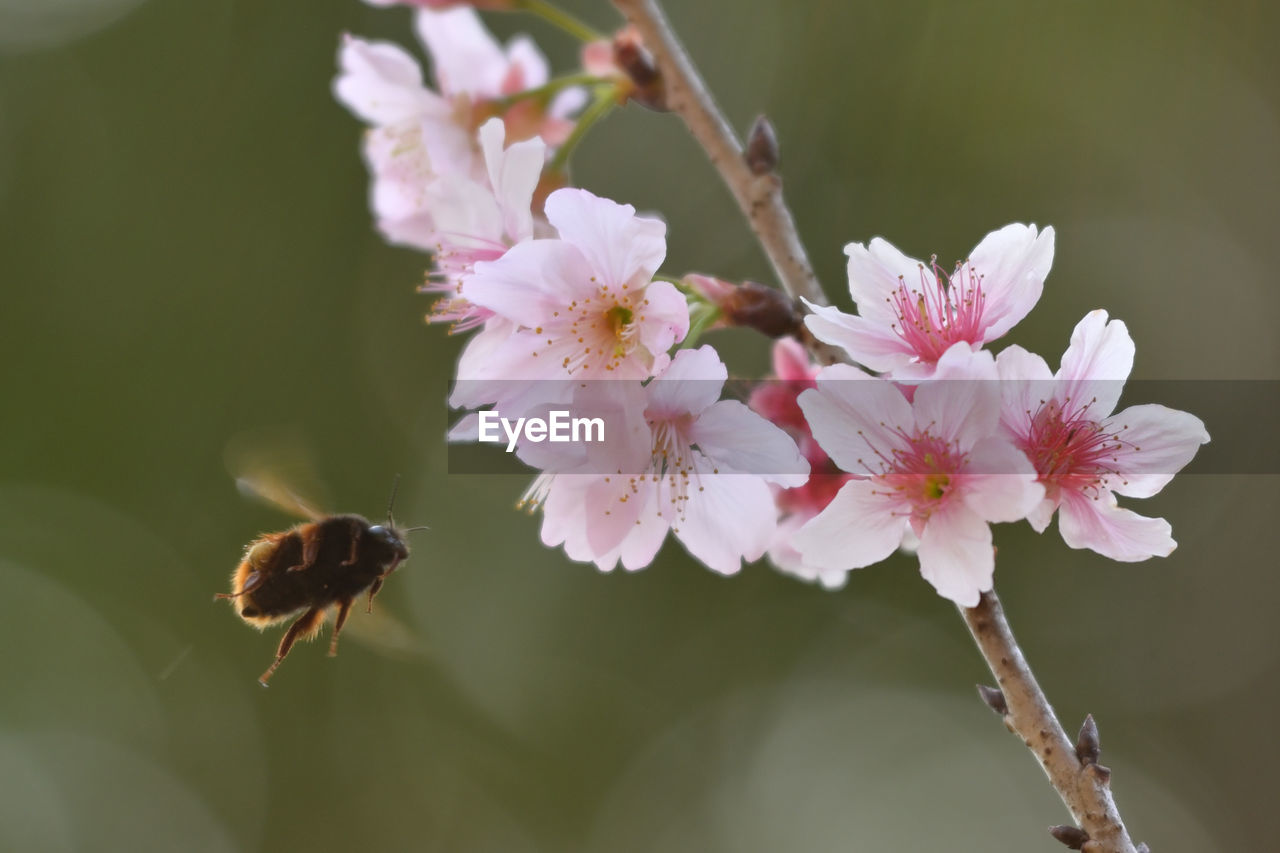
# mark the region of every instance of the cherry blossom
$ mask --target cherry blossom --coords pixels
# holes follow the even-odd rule
[[[749,402],[751,408],[785,431],[795,442],[809,465],[811,473],[804,485],[788,488],[774,486],[774,497],[781,515],[774,540],[768,550],[769,561],[782,571],[809,581],[816,581],[826,588],[835,589],[845,585],[848,573],[843,569],[825,568],[808,563],[792,543],[792,537],[805,523],[825,509],[840,489],[853,475],[840,471],[814,438],[797,401],[799,393],[816,386],[819,367],[811,362],[803,346],[792,338],[782,338],[775,342],[772,353],[774,381],[766,381],[752,392]]]
[[[842,470],[861,476],[846,483],[828,506],[797,533],[792,542],[807,562],[830,570],[858,568],[880,561],[900,546],[908,529],[920,537],[918,553],[922,576],[943,596],[966,608],[977,605],[980,593],[991,589],[994,567],[990,522],[1009,522],[1025,517],[1043,498],[1044,492],[1027,457],[997,432],[1000,400],[994,360],[988,351],[972,352],[965,342],[957,342],[939,358],[934,381],[918,386],[910,403],[896,383],[871,377],[851,365],[832,365],[818,373],[816,388],[800,394],[799,403],[818,442]]]
[[[1087,548],[1118,561],[1137,561],[1170,554],[1176,546],[1167,520],[1142,516],[1119,506],[1115,494],[1144,499],[1158,493],[1209,439],[1202,420],[1190,414],[1155,404],[1133,406],[1113,414],[1133,363],[1135,348],[1124,322],[1108,319],[1107,311],[1094,310],[1078,323],[1055,375],[1042,358],[1014,345],[1001,352],[996,362],[1003,388],[1002,426],[1033,463],[1046,496],[1027,518],[1038,532],[1045,530],[1057,509],[1062,537],[1071,548]]]
[[[486,166],[485,178],[479,181],[464,173],[452,173],[440,176],[426,190],[435,230],[434,271],[421,291],[442,294],[429,320],[453,323],[451,331],[460,332],[477,327],[494,315],[490,310],[474,305],[462,296],[462,280],[472,272],[477,262],[497,260],[513,245],[533,237],[534,223],[531,205],[545,157],[545,144],[538,137],[503,148],[505,129],[501,120],[493,117],[480,128],[479,139]]]
[[[341,72],[334,82],[335,97],[371,126],[365,138],[364,152],[373,180],[370,199],[380,230],[390,242],[430,251],[436,248],[437,216],[445,212],[431,186],[439,175],[459,174],[482,182],[485,177],[485,156],[476,141],[475,130],[494,114],[501,113],[510,141],[540,137],[550,146],[563,141],[573,124],[567,117],[582,104],[583,92],[567,89],[547,108],[537,99],[526,99],[506,107],[498,100],[547,83],[549,72],[545,58],[529,38],[517,35],[504,49],[486,29],[473,8],[458,7],[444,11],[420,10],[414,15],[418,33],[430,56],[439,91],[426,87],[418,61],[397,45],[346,36],[339,55]]]
[[[808,305],[814,313],[805,320],[815,337],[846,350],[854,361],[899,380],[914,381],[931,377],[941,356],[959,341],[975,350],[1003,335],[1032,309],[1038,300],[1053,260],[1054,234],[1052,227],[1039,232],[1034,225],[1011,224],[991,233],[948,276],[933,262],[928,265],[906,256],[882,238],[874,238],[868,246],[858,243],[847,244],[849,289],[860,314],[851,316],[829,306]]]
[[[570,559],[593,562],[606,572],[620,563],[630,571],[649,565],[670,530],[693,556],[718,573],[730,574],[762,555],[773,539],[778,516],[769,484],[792,487],[804,484],[809,467],[787,434],[737,401],[719,399],[728,372],[714,348],[679,351],[664,372],[650,382],[587,382],[574,400],[574,412],[605,413],[607,442],[597,445],[522,444],[521,458],[545,470],[526,494],[525,503],[543,510],[542,540],[548,547],[562,546]]]
[[[689,326],[688,302],[670,282],[652,280],[666,253],[664,222],[635,215],[634,209],[578,189],[560,189],[550,195],[545,205],[545,215],[558,237],[520,242],[495,261],[475,263],[474,272],[463,281],[462,295],[473,304],[489,310],[502,322],[473,339],[459,366],[460,385],[453,405],[474,407],[524,389],[531,380],[646,379],[666,367],[669,349],[684,338]]]

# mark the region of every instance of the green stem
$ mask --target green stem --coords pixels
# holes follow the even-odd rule
[[[572,36],[584,42],[598,41],[606,37],[578,19],[546,0],[515,0],[513,8],[520,9],[540,17]]]
[[[596,93],[593,101],[580,116],[569,136],[556,152],[548,167],[550,171],[564,171],[569,158],[577,146],[589,131],[591,127],[611,111],[617,104],[615,92],[616,87],[610,86],[600,88]]]
[[[590,86],[610,82],[602,78],[588,73],[570,74],[555,78],[540,86],[522,91],[502,98],[496,99],[495,103],[504,109],[524,100],[537,99],[547,99],[562,90],[574,86]]]

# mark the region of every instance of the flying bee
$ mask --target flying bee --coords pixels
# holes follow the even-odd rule
[[[310,640],[316,636],[330,611],[337,608],[328,654],[335,657],[340,634],[355,600],[368,590],[368,611],[388,575],[410,556],[405,534],[426,527],[396,528],[392,512],[397,488],[393,486],[385,524],[374,524],[358,514],[327,515],[316,511],[283,486],[268,480],[240,478],[237,482],[245,490],[309,520],[284,531],[264,534],[247,545],[243,558],[231,576],[231,593],[216,593],[215,599],[229,599],[242,621],[261,629],[297,616],[281,640],[274,660],[258,680],[264,687],[297,640]]]

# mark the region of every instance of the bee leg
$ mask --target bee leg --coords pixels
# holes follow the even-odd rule
[[[288,568],[287,572],[301,571],[310,568],[315,562],[320,548],[321,540],[318,524],[306,526],[300,531],[303,544],[302,562]]]
[[[353,521],[351,525],[351,544],[348,559],[342,562],[341,565],[348,566],[355,564],[358,558],[358,547],[363,531],[363,525],[358,522]]]
[[[381,588],[384,582],[383,576],[380,576],[374,580],[369,592],[367,612],[371,614],[372,608],[372,603],[375,596]]]
[[[253,570],[248,576],[243,586],[239,591],[232,593],[215,593],[214,600],[228,599],[234,599],[245,594],[254,591],[265,579],[265,575]]]
[[[282,639],[277,651],[276,658],[267,670],[259,677],[259,683],[264,687],[268,686],[268,682],[280,664],[287,655],[295,641],[299,639],[307,639],[319,629],[324,619],[324,608],[313,607],[297,619],[290,627]]]
[[[336,656],[340,633],[342,629],[354,602],[354,598],[348,598],[340,602],[336,617],[335,623],[328,652],[328,656],[332,657]]]

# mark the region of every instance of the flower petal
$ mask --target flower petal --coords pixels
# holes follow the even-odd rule
[[[980,593],[991,590],[994,570],[994,554],[990,526],[972,510],[961,504],[951,502],[932,515],[925,526],[918,551],[922,576],[944,597],[963,607],[974,607],[979,603]]]
[[[514,246],[496,261],[476,263],[474,273],[463,282],[462,295],[473,303],[489,309],[524,326],[535,328],[555,321],[557,312],[573,299],[590,294],[590,269],[584,257],[573,245],[559,240],[531,240]]]
[[[688,301],[671,282],[653,281],[644,289],[643,306],[635,320],[638,325],[641,343],[652,354],[663,353],[686,337],[690,325]]]
[[[434,74],[440,90],[446,96],[463,94],[475,97],[495,97],[500,94],[501,84],[507,70],[507,59],[498,43],[486,28],[474,9],[466,6],[438,12],[423,9],[416,12],[415,25],[419,36],[431,57]]]
[[[741,473],[756,475],[767,481],[786,487],[799,487],[807,482],[810,467],[788,434],[736,400],[721,400],[703,411],[689,428],[689,438],[715,465]]]
[[[1185,412],[1154,404],[1145,404],[1130,407],[1108,418],[1103,425],[1105,431],[1116,434],[1121,445],[1115,456],[1114,466],[1120,474],[1107,477],[1107,485],[1122,495],[1141,498],[1150,497],[1159,492],[1194,456],[1200,446],[1210,440],[1202,419]]]
[[[1054,385],[1052,372],[1043,358],[1014,344],[1006,348],[996,357],[996,367],[1000,382],[1001,398],[1001,424],[1011,437],[1025,440],[1029,435],[1032,417],[1039,410],[1041,403],[1050,397]]]
[[[1153,556],[1168,556],[1176,547],[1169,523],[1163,519],[1145,517],[1118,506],[1111,492],[1105,492],[1095,500],[1076,493],[1064,491],[1059,511],[1059,529],[1067,546],[1078,549],[1089,549],[1117,561],[1132,562],[1145,560]]]
[[[994,359],[986,349],[974,352],[966,342],[956,342],[939,359],[933,379],[926,381],[917,388],[913,400],[915,425],[921,430],[927,429],[933,435],[956,443],[961,451],[967,450],[996,430],[1000,414],[1000,392]]]
[[[428,112],[439,112],[447,108],[439,97],[424,87],[420,67],[410,54],[393,43],[367,41],[346,35],[338,53],[341,72],[334,82],[334,93],[337,99],[363,120],[373,125],[387,125],[416,118]]]
[[[1076,325],[1057,374],[1058,384],[1054,394],[1060,402],[1072,401],[1077,407],[1088,405],[1090,415],[1098,421],[1113,412],[1132,368],[1135,352],[1135,345],[1122,320],[1108,320],[1107,312],[1100,309],[1089,313]]]
[[[634,207],[617,203],[580,189],[564,188],[554,192],[548,197],[544,207],[546,217],[563,238],[575,244],[588,259],[600,279],[597,284],[613,288],[628,284],[634,287],[647,285],[666,256],[666,224],[659,220],[636,216]]]
[[[886,329],[899,320],[890,301],[904,283],[909,290],[917,286],[926,269],[921,261],[908,257],[883,238],[877,237],[871,240],[868,247],[858,243],[850,243],[845,246],[845,253],[848,257],[847,271],[850,292],[861,316],[879,327]]]
[[[546,144],[537,138],[515,143],[504,149],[505,127],[501,119],[493,117],[480,128],[479,137],[485,160],[488,177],[502,215],[505,232],[513,243],[532,237],[533,229],[531,205],[534,192],[540,177],[546,154]]]
[[[797,399],[815,439],[821,447],[842,470],[863,475],[879,472],[881,459],[891,454],[902,442],[897,430],[911,430],[914,423],[911,405],[893,383],[872,377],[851,365],[833,365],[818,372],[816,388],[803,391]]]
[[[966,473],[963,477],[965,504],[987,522],[1012,522],[1024,518],[1044,500],[1045,488],[1035,480],[1037,476],[1032,464],[1023,453],[1003,438],[990,437],[976,443],[967,457]]]
[[[907,523],[906,517],[895,511],[896,503],[885,499],[878,486],[870,480],[850,480],[840,490],[824,510],[803,526],[793,537],[792,543],[809,565],[822,569],[840,570],[865,567],[885,559],[900,546]]]
[[[743,560],[755,561],[763,555],[774,536],[777,520],[777,509],[769,488],[762,478],[740,474],[714,473],[714,464],[696,453],[694,459],[695,474],[682,517],[673,522],[672,528],[689,553],[713,570],[725,574],[737,573]],[[665,500],[660,491],[658,501]]]
[[[709,344],[695,349],[680,350],[665,371],[647,385],[649,400],[646,411],[649,417],[667,420],[678,418],[683,415],[701,413],[718,400],[727,376],[727,369],[714,349]]]
[[[805,325],[819,341],[843,348],[853,360],[877,372],[895,371],[908,363],[913,356],[912,350],[887,324],[860,316],[847,314],[833,307],[817,305],[803,300],[811,312],[805,316]]]
[[[982,279],[982,287],[986,302],[983,313],[985,342],[997,339],[1023,318],[1038,302],[1053,261],[1055,234],[1051,226],[1038,233],[1034,225],[1011,224],[987,235],[972,252],[967,263]]]

